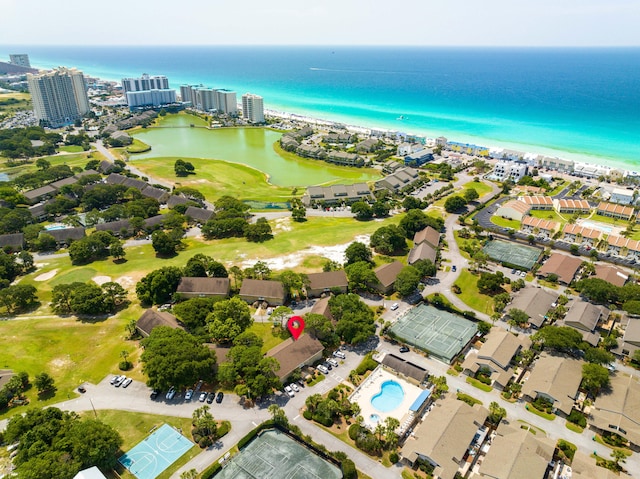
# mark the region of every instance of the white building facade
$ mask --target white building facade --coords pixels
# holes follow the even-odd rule
[[[244,119],[252,123],[264,123],[264,110],[263,97],[249,93],[247,93],[242,96],[242,111]]]
[[[122,85],[124,93],[131,92],[154,90],[160,90],[169,89],[169,82],[166,76],[151,76],[145,73],[140,78],[122,78]]]
[[[46,126],[55,128],[71,124],[89,112],[90,108],[83,73],[77,69],[59,68],[42,74],[27,74],[27,80],[32,99],[35,116],[40,122]]]

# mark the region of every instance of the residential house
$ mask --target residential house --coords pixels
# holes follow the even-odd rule
[[[96,225],[96,231],[106,231],[111,233],[115,236],[125,236],[130,235],[133,231],[129,219],[125,219],[116,221],[104,223],[100,223]]]
[[[136,328],[143,337],[148,337],[154,328],[160,326],[166,326],[175,329],[184,329],[175,316],[167,312],[162,312],[152,309],[147,309],[138,320],[136,323]]]
[[[576,213],[581,214],[589,214],[591,210],[590,204],[586,200],[582,200],[568,199],[562,198],[564,199],[557,199],[553,200],[554,206],[557,211],[562,214],[572,214]]]
[[[330,186],[309,186],[302,198],[302,201],[305,206],[311,206],[319,203],[325,205],[350,204],[357,201],[373,201],[374,197],[366,183],[357,183],[350,185],[337,184]]]
[[[408,257],[408,263],[411,265],[421,259],[427,259],[436,264],[437,254],[440,238],[440,232],[429,226],[417,232],[416,232],[413,239],[414,245],[410,251]]]
[[[563,239],[568,242],[579,244],[587,245],[590,247],[596,247],[603,235],[602,231],[598,229],[585,227],[575,224],[571,224],[567,223],[563,230]]]
[[[517,221],[522,221],[523,217],[529,214],[530,209],[531,211],[531,206],[522,201],[516,200],[511,200],[499,206],[494,214],[494,215],[499,217],[506,218]]]
[[[404,165],[413,167],[416,166],[420,166],[434,159],[433,152],[431,149],[423,149],[409,154],[404,157]]]
[[[103,174],[108,174],[112,172],[116,167],[114,163],[107,160],[102,160],[99,165],[98,168],[99,172]]]
[[[523,202],[531,207],[531,210],[553,210],[553,199],[548,196],[534,195],[536,196],[526,196],[518,197],[518,200]]]
[[[555,451],[555,441],[548,438],[534,435],[527,429],[501,423],[497,428],[495,437],[491,440],[491,445],[479,468],[479,477],[498,479],[546,479]]]
[[[354,142],[355,136],[348,133],[329,133],[323,137],[323,141],[327,143],[336,144],[348,144]]]
[[[330,150],[327,154],[325,159],[329,162],[342,165],[351,166],[363,166],[365,162],[365,159],[354,153],[350,153],[342,151]]]
[[[375,182],[374,191],[386,190],[395,193],[403,191],[410,187],[420,179],[419,176],[418,171],[411,167],[407,167],[396,171],[394,173],[387,176],[382,179]]]
[[[582,371],[583,361],[568,357],[550,355],[546,353],[542,353],[535,363],[528,379],[523,385],[522,393],[526,400],[533,401],[540,397],[549,400],[560,414],[565,417],[571,414],[582,378]]]
[[[24,192],[23,195],[26,199],[28,203],[32,205],[45,200],[52,197],[56,194],[57,190],[53,187],[49,185],[45,185],[45,186]]]
[[[25,244],[24,233],[13,233],[11,234],[6,234],[0,235],[0,249],[6,252],[9,251],[18,251],[24,248]]]
[[[450,395],[444,400],[437,402],[427,417],[415,428],[413,433],[406,440],[401,450],[402,459],[414,468],[421,459],[434,466],[433,479],[454,479],[459,470],[465,463],[476,436],[483,426],[489,412],[483,407],[477,404],[472,407]]]
[[[580,300],[575,300],[569,309],[562,323],[565,326],[571,327],[579,331],[583,336],[584,340],[593,346],[597,346],[600,339],[600,335],[596,333],[597,326],[601,320],[606,320],[609,315],[609,310],[603,306],[598,306],[588,302]]]
[[[495,165],[493,171],[485,177],[490,180],[497,181],[505,181],[510,180],[516,183],[526,176],[528,171],[528,166],[524,163],[508,161],[498,161]]]
[[[28,209],[34,219],[38,221],[43,221],[49,216],[45,209],[47,205],[54,201],[52,199],[29,207]]]
[[[185,215],[189,222],[195,222],[204,224],[211,219],[214,215],[213,211],[202,208],[192,206],[188,206],[185,212]]]
[[[304,334],[296,340],[290,338],[281,343],[269,350],[266,354],[267,357],[272,357],[277,360],[280,365],[280,369],[275,373],[282,383],[286,382],[287,378],[297,369],[314,363],[322,358],[324,347],[318,340],[313,338],[308,334]]]
[[[152,198],[156,200],[161,204],[165,203],[170,196],[169,192],[160,188],[155,187],[151,186],[148,186],[141,191],[142,196],[149,198]]]
[[[550,257],[538,271],[537,276],[542,278],[546,278],[551,274],[558,276],[558,282],[564,285],[569,285],[573,280],[583,261],[578,257],[571,256],[558,253],[553,253]]]
[[[302,144],[296,149],[296,153],[301,156],[306,157],[317,159],[321,159],[325,158],[327,153],[325,149],[315,145],[307,144]]]
[[[167,207],[171,209],[178,205],[182,204],[186,204],[189,200],[189,199],[182,196],[174,195],[170,195],[168,199],[167,200]]]
[[[85,235],[85,229],[81,227],[77,227],[73,228],[68,228],[52,230],[46,230],[41,232],[40,235],[45,234],[51,235],[55,240],[59,248],[62,245],[69,245],[72,241],[76,241],[82,239]]]
[[[635,377],[618,372],[610,377],[610,386],[605,390],[600,391],[591,410],[591,417],[590,426],[598,432],[611,432],[619,435],[628,440],[634,449],[640,448],[640,384]]]
[[[374,272],[378,280],[378,284],[371,286],[382,294],[388,294],[393,291],[395,282],[399,273],[404,267],[404,265],[398,261],[393,261],[393,262],[385,264],[376,268]]]
[[[123,184],[126,179],[127,181],[127,177],[123,175],[116,173],[110,173],[107,177],[105,181],[108,184]]]
[[[602,216],[609,217],[622,220],[623,221],[627,221],[631,220],[634,215],[634,208],[630,206],[626,206],[619,204],[610,203],[604,202],[600,202],[597,208],[597,214]]]
[[[166,214],[162,214],[147,218],[144,221],[144,228],[146,232],[152,232],[163,227],[163,223],[168,215]]]
[[[620,188],[614,188],[609,198],[609,202],[624,205],[630,205],[634,203],[637,195],[636,190],[632,189]]]
[[[356,145],[356,149],[358,152],[369,153],[375,150],[378,144],[378,140],[371,138],[366,139],[360,142]]]
[[[561,172],[572,172],[575,164],[573,160],[568,160],[555,157],[545,157],[547,156],[541,158],[540,163],[540,167]]]
[[[78,178],[73,176],[65,178],[64,178],[51,183],[47,186],[50,186],[56,189],[56,190],[60,190],[64,186],[76,184],[78,182]]]
[[[470,376],[475,376],[479,371],[484,370],[488,371],[492,382],[492,386],[500,390],[504,388],[513,376],[514,372],[511,362],[514,357],[522,351],[531,348],[531,340],[525,335],[516,336],[510,332],[500,328],[492,328],[481,348],[477,351],[473,351],[467,355],[462,365],[464,373]]]
[[[629,275],[623,270],[617,267],[609,265],[601,264],[595,264],[595,277],[601,279],[610,283],[616,286],[621,287],[625,285],[629,278]]]
[[[150,185],[147,184],[149,183],[144,182],[144,181],[133,178],[125,178],[125,179],[121,184],[127,187],[128,188],[132,188],[136,189],[141,192]]]
[[[622,344],[619,344],[617,348],[612,351],[619,356],[632,358],[636,350],[640,349],[640,319],[634,318],[629,318],[622,340]]]
[[[582,452],[578,449],[575,453],[571,465],[571,479],[630,479],[632,477],[623,472],[615,472],[597,465],[595,459]]]
[[[324,294],[327,295],[334,291],[338,291],[341,293],[347,293],[348,282],[346,274],[344,270],[333,271],[307,274],[307,277],[309,282],[307,288],[306,286],[307,295],[311,297],[318,297]]]
[[[640,261],[640,241],[634,240],[620,236],[613,235],[609,235],[607,239],[608,246],[607,253],[622,257],[627,256]]]
[[[330,297],[326,295],[326,297],[318,299],[314,304],[310,312],[312,314],[319,314],[325,316],[328,320],[335,321],[331,313],[329,305],[329,301]]]
[[[224,298],[230,295],[230,282],[229,278],[210,277],[182,277],[177,288],[177,293],[186,298],[205,297]]]
[[[522,218],[521,229],[524,233],[528,233],[536,235],[542,235],[548,238],[552,237],[560,227],[560,223],[531,216],[526,216]]]
[[[513,309],[518,309],[524,311],[529,317],[529,326],[539,329],[544,324],[547,314],[559,297],[557,293],[542,289],[530,287],[526,287],[516,293],[510,304],[505,309],[505,320],[509,319],[509,312]]]
[[[429,372],[424,368],[393,354],[387,353],[382,359],[381,364],[385,367],[391,369],[396,373],[406,378],[412,382],[417,384],[421,384],[428,379]]]
[[[382,172],[388,174],[394,173],[394,172],[402,167],[403,166],[399,163],[395,161],[391,160],[391,161],[386,162],[382,168]]]
[[[267,302],[268,304],[277,306],[284,304],[287,296],[283,285],[280,281],[248,279],[244,279],[238,295],[245,301],[250,304],[258,301],[261,302]]]

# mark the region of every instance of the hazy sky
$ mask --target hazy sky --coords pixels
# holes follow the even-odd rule
[[[189,1],[135,0],[88,1],[84,0],[0,0],[0,45],[72,44],[77,45],[239,44],[302,45],[416,45],[581,46],[640,45],[640,0],[302,0],[193,0]]]

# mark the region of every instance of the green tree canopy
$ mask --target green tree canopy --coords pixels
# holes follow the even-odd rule
[[[585,363],[582,368],[582,387],[591,392],[595,395],[603,388],[609,384],[609,371],[604,367],[600,365],[591,363]]]
[[[583,341],[581,333],[573,328],[565,326],[560,327],[552,326],[545,326],[534,334],[531,338],[534,342],[538,343],[545,349],[567,352],[577,349]]]
[[[362,302],[357,294],[340,294],[329,299],[329,307],[332,315],[337,322],[336,327],[336,332],[340,337],[344,341],[351,344],[357,344],[366,341],[369,337],[375,333],[374,315],[372,310],[363,302]]]
[[[467,202],[463,197],[457,195],[453,195],[448,197],[445,202],[444,206],[445,210],[449,213],[455,213],[460,211],[466,206]]]
[[[182,276],[182,271],[176,267],[163,267],[148,274],[139,281],[136,286],[136,293],[140,301],[143,305],[160,304],[170,301],[176,290]]]
[[[246,330],[253,322],[248,305],[238,297],[234,297],[228,300],[223,300],[215,303],[212,311],[206,319],[208,329],[213,341],[220,343],[226,343],[233,342],[235,338]]]
[[[363,243],[355,241],[348,246],[345,251],[345,265],[349,265],[361,261],[370,262],[372,256],[370,248]]]
[[[391,225],[387,226],[384,226],[378,229],[371,235],[370,242],[370,246],[378,253],[388,255],[395,253],[403,253],[406,249],[406,241],[404,232],[398,225]]]
[[[155,389],[166,390],[173,386],[180,388],[191,386],[200,379],[208,380],[213,378],[213,368],[215,364],[215,355],[204,345],[198,339],[181,329],[175,329],[165,326],[161,326],[153,329],[148,337],[144,339],[141,343],[144,348],[141,358],[143,365],[143,372],[148,376],[147,385]]]
[[[394,285],[395,289],[402,297],[406,297],[414,293],[416,290],[421,278],[419,271],[414,266],[406,266],[399,272]]]

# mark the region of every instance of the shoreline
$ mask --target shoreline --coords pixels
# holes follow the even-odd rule
[[[425,130],[419,127],[410,128],[389,128],[389,123],[382,120],[366,120],[349,117],[343,117],[339,114],[318,113],[311,111],[297,110],[301,112],[290,111],[287,105],[274,105],[274,108],[265,108],[265,114],[287,119],[291,119],[324,126],[343,126],[351,131],[362,134],[373,131],[378,131],[395,134],[401,133],[410,137],[425,138],[435,138],[442,135],[452,142],[473,144],[491,149],[508,149],[522,151],[527,156],[534,156],[538,155],[574,161],[576,165],[583,165],[594,166],[632,173],[640,172],[640,164],[636,165],[633,161],[615,157],[610,157],[589,153],[572,151],[541,145],[486,138],[466,132],[440,130],[439,132]],[[87,76],[101,80],[120,83],[121,79],[107,78],[92,74],[89,69],[78,67]],[[47,70],[56,67],[44,67],[40,65],[32,65],[33,68]]]

